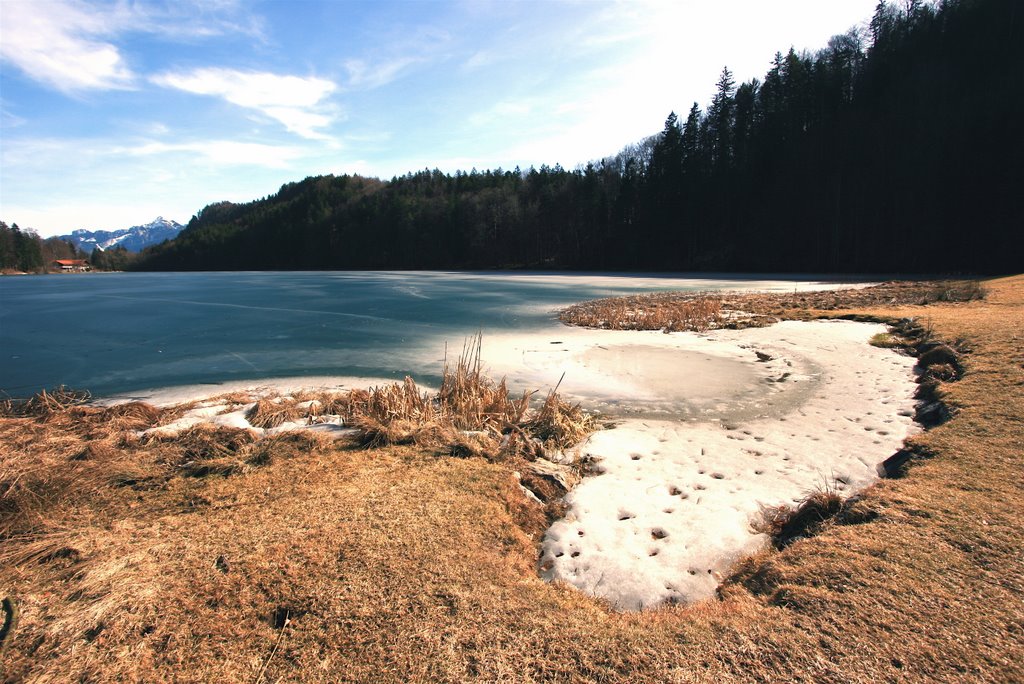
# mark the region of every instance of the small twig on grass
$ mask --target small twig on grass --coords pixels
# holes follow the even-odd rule
[[[253,680],[254,684],[258,684],[262,679],[269,664],[276,654],[284,637],[287,630],[290,625],[290,611],[286,611],[284,623],[281,628],[281,631],[270,654],[263,663],[255,679]]]

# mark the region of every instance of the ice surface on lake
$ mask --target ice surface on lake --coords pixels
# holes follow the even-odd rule
[[[423,383],[438,380],[446,346],[459,350],[463,340],[481,330],[486,338],[505,332],[561,329],[553,311],[584,299],[666,289],[773,289],[787,291],[822,287],[814,281],[695,279],[584,275],[402,272],[239,272],[235,273],[138,273],[63,275],[0,279],[0,391],[19,398],[59,385],[85,389],[100,397],[174,386],[209,384],[214,392],[223,383],[306,376],[368,377],[401,380],[407,373]]]

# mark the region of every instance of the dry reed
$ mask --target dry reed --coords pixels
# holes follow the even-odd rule
[[[703,293],[657,293],[649,295],[630,296],[585,302],[568,308],[560,314],[561,320],[567,324],[594,328],[620,330],[663,330],[667,332],[688,331],[702,331],[721,326],[723,319],[721,298]]]
[[[626,330],[701,331],[718,328],[764,327],[784,318],[812,317],[810,310],[825,311],[874,306],[912,305],[916,306],[980,300],[986,298],[987,290],[979,281],[956,281],[886,282],[874,286],[791,293],[712,293],[666,292],[601,299],[576,304],[560,312],[560,320],[569,325],[605,329]]]
[[[293,403],[264,398],[256,401],[254,405],[246,412],[246,419],[253,427],[262,428],[275,428],[285,423],[294,421],[307,416]]]
[[[478,334],[465,343],[461,353],[454,365],[445,362],[441,387],[433,397],[419,389],[413,380],[407,377],[403,383],[350,392],[341,411],[347,421],[361,431],[364,443],[374,446],[392,444],[417,444],[441,449],[448,453],[460,455],[485,455],[492,458],[519,456],[535,457],[550,449],[564,449],[577,443],[596,427],[594,419],[577,405],[570,405],[558,396],[557,387],[549,393],[538,411],[531,408],[532,391],[513,396],[504,378],[495,384],[484,373],[481,359],[482,337]]]
[[[559,384],[549,392],[537,415],[530,421],[529,425],[532,433],[539,439],[555,448],[562,448],[578,443],[596,428],[595,419],[577,404],[570,404],[560,399],[557,390],[561,383],[561,378]]]
[[[5,401],[5,414],[10,415],[41,417],[47,417],[65,412],[69,408],[86,404],[92,398],[88,392],[69,389],[62,385],[48,391],[44,389],[24,402]]]

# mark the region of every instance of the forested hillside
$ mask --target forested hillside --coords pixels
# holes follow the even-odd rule
[[[312,178],[283,186],[276,195],[247,204],[218,203],[201,210],[178,239],[145,252],[140,267],[154,269],[529,268],[790,271],[1015,272],[1021,269],[1024,172],[1024,6],[1017,0],[947,0],[933,4],[910,0],[880,3],[868,28],[834,36],[818,53],[779,52],[765,77],[737,85],[728,68],[722,71],[715,97],[703,110],[696,104],[681,116],[670,114],[661,133],[610,158],[573,170],[551,167],[449,174],[426,170],[385,181],[345,175]]]

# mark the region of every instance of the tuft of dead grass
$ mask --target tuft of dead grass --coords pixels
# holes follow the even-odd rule
[[[560,398],[557,391],[561,383],[561,378],[557,386],[549,392],[536,416],[530,420],[528,424],[532,433],[546,445],[555,449],[563,449],[580,442],[597,427],[595,419],[578,404],[569,404]]]
[[[982,300],[988,295],[988,289],[978,280],[960,280],[956,281],[940,281],[934,284],[926,293],[924,298],[927,303],[935,302],[966,302]]]
[[[878,333],[869,340],[869,344],[876,347],[894,349],[906,346],[906,342],[902,339],[890,332],[886,332],[882,333]]]
[[[840,494],[836,482],[827,482],[810,491],[794,506],[785,505],[766,507],[761,507],[760,518],[752,524],[756,532],[768,534],[775,548],[782,549],[797,540],[818,534],[829,524],[840,517],[846,508],[846,499]]]
[[[529,408],[530,393],[524,392],[519,398],[513,398],[507,387],[504,377],[496,386],[483,373],[481,357],[482,337],[479,333],[465,343],[461,354],[454,367],[450,366],[446,357],[443,373],[443,379],[438,395],[438,403],[442,412],[457,430],[488,430],[500,433],[522,424]]]
[[[203,424],[198,424],[173,437],[158,436],[146,441],[159,442],[173,447],[169,450],[158,453],[156,462],[171,469],[171,474],[178,474],[188,477],[204,477],[212,475],[229,476],[246,470],[247,466],[258,465],[250,460],[252,446],[257,442],[257,435],[250,430]]]
[[[5,401],[2,407],[4,415],[30,416],[44,418],[65,413],[70,408],[84,405],[91,400],[91,394],[85,391],[69,389],[62,385],[50,390],[43,389],[39,393],[24,401]]]
[[[596,428],[596,420],[580,407],[563,401],[554,387],[536,411],[531,406],[532,391],[513,396],[504,378],[496,383],[484,375],[481,358],[482,337],[478,334],[466,342],[454,365],[445,361],[442,384],[434,397],[422,390],[408,376],[403,383],[348,392],[338,409],[348,423],[359,429],[363,443],[371,447],[415,444],[458,456],[479,455],[494,459],[517,457],[536,458],[550,451],[566,449],[576,444]]]
[[[284,403],[266,398],[260,398],[246,413],[246,419],[253,427],[262,428],[276,428],[285,423],[291,422],[309,416],[304,414],[294,403]]]

